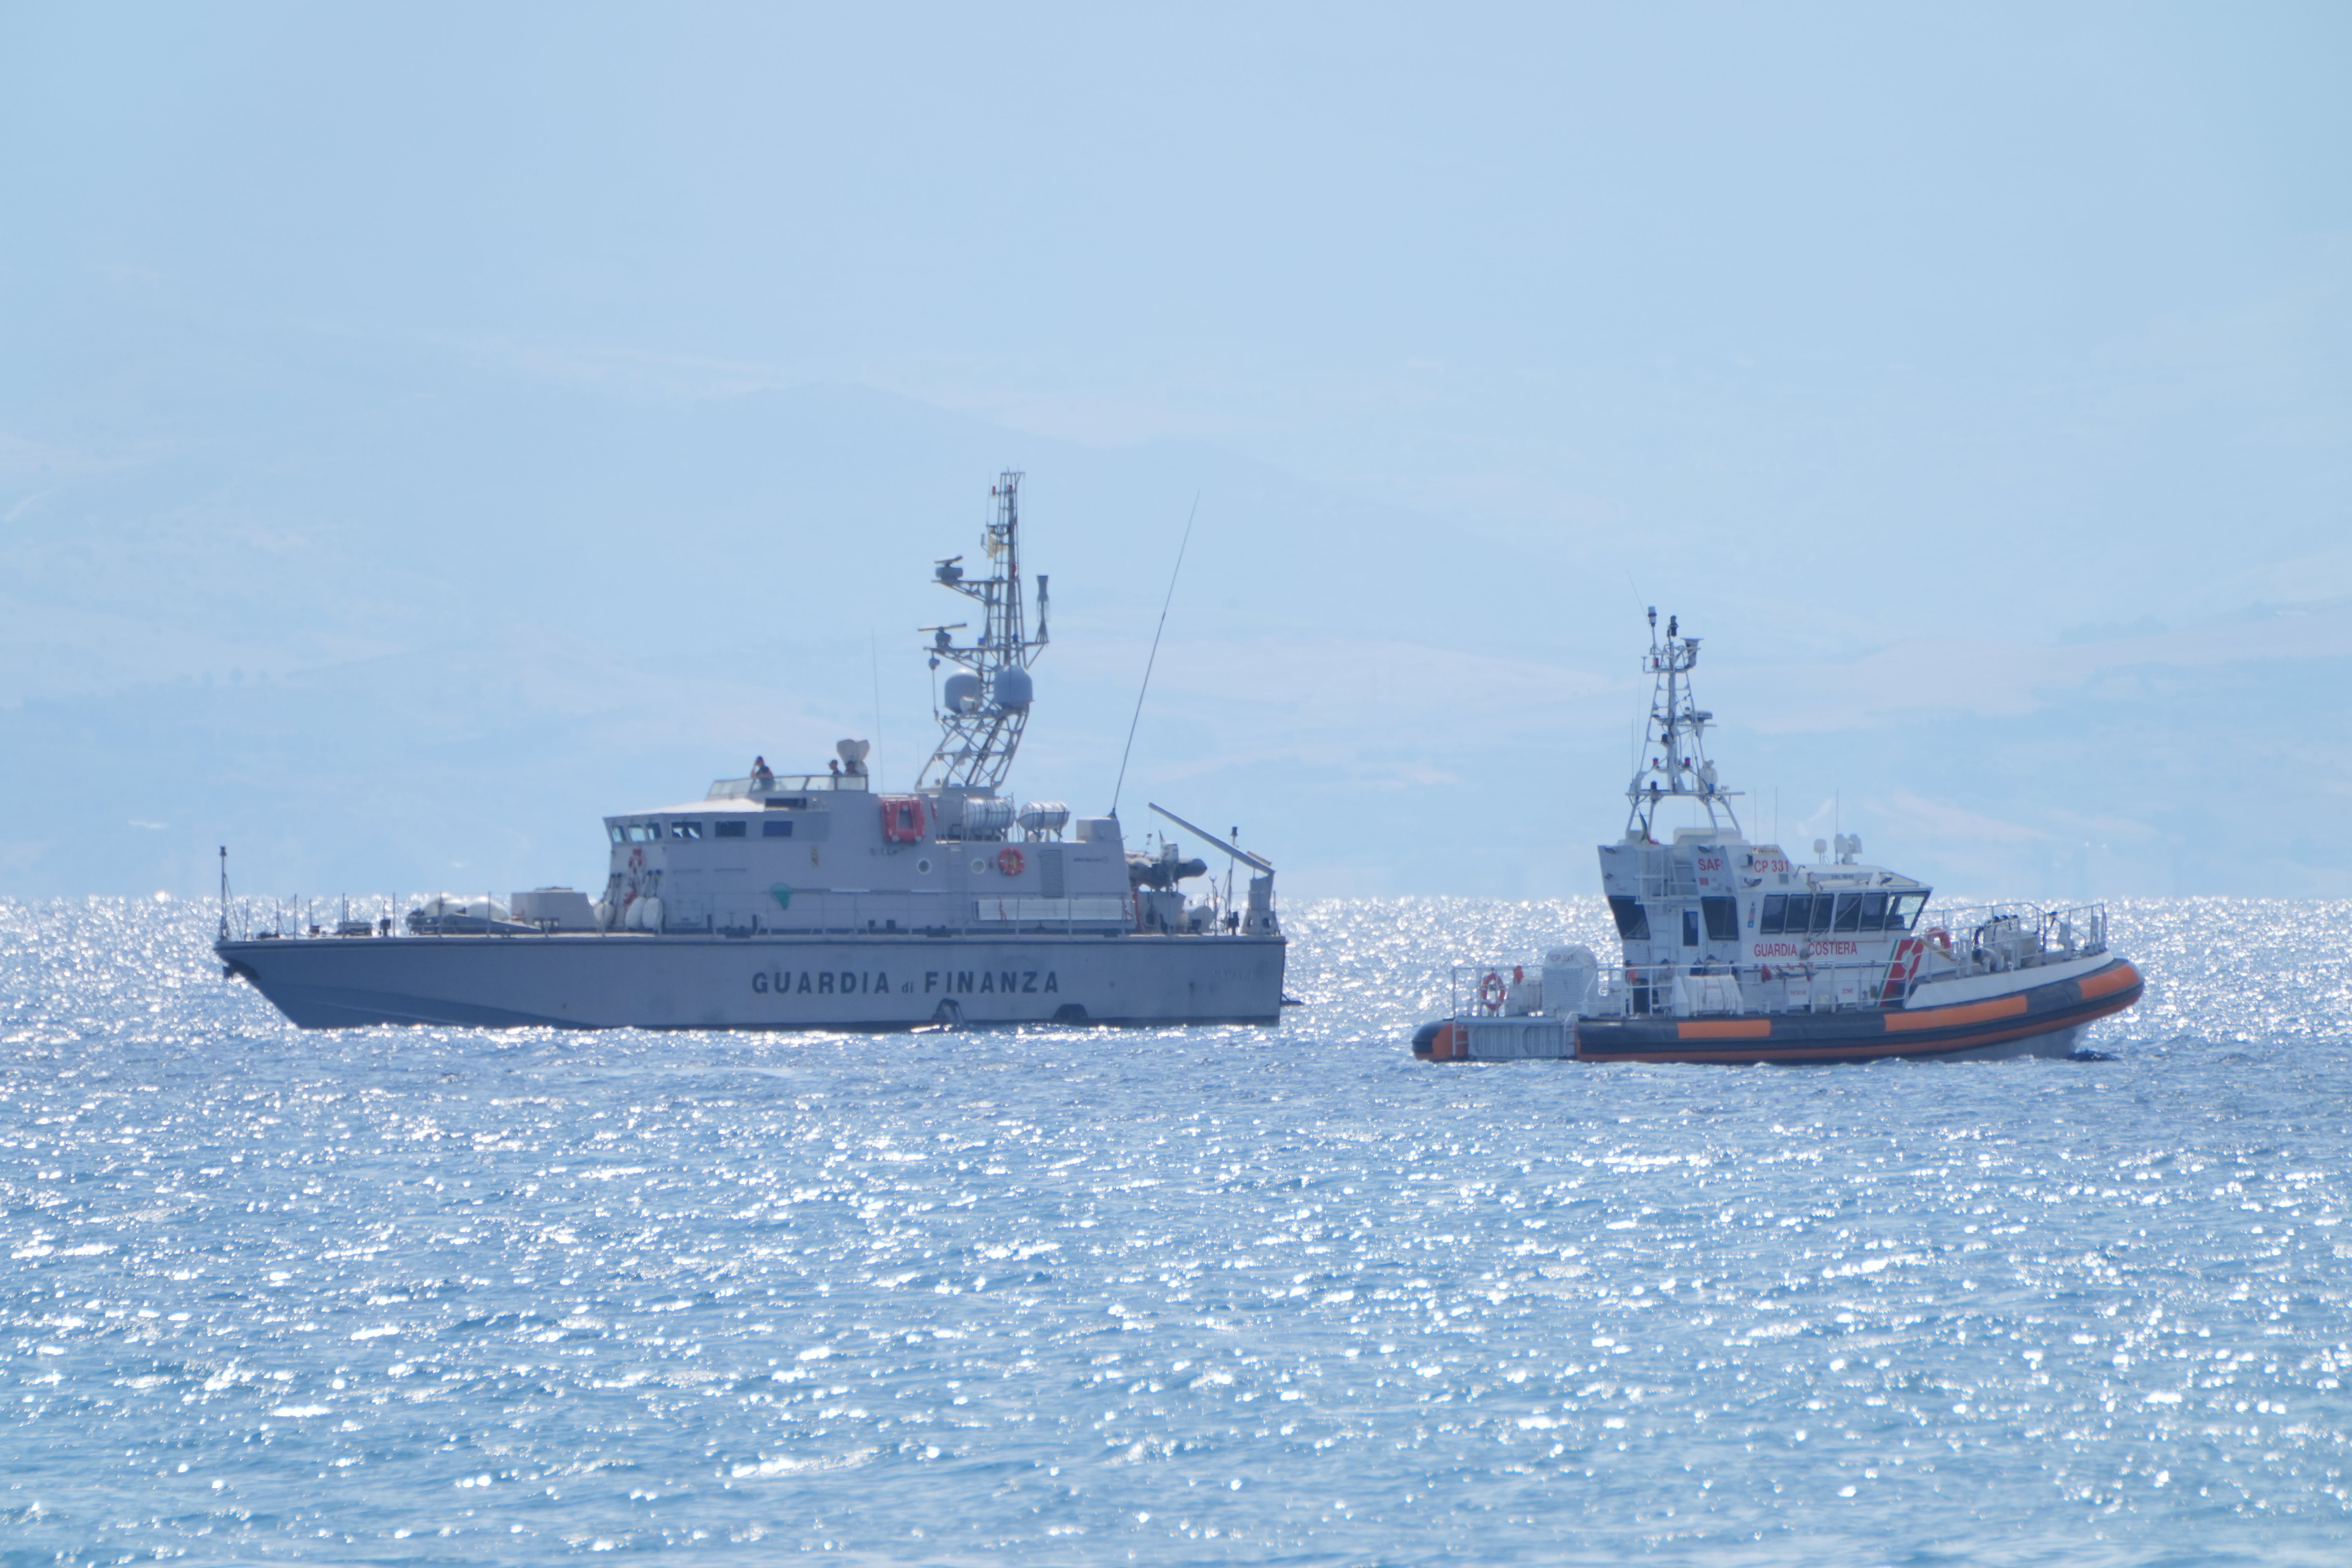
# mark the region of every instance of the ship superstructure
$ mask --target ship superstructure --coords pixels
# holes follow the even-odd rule
[[[1713,716],[1698,707],[1689,681],[1700,647],[1672,616],[1661,639],[1654,609],[1644,668],[1654,684],[1643,748],[1628,785],[1624,835],[1598,849],[1602,887],[1622,949],[1622,963],[1604,971],[1587,948],[1561,946],[1537,965],[1488,963],[1458,969],[1455,1011],[1416,1034],[1415,1053],[1439,1059],[1529,1057],[1664,1061],[1811,1061],[1905,1056],[2068,1055],[2089,1022],[2133,1005],[2142,991],[2137,970],[2108,951],[2104,906],[2051,910],[2022,903],[1927,914],[1933,889],[1906,875],[1864,861],[1858,835],[1815,841],[1811,863],[1747,838],[1705,742]]]
[[[1034,634],[1028,629],[1022,571],[1018,472],[1000,476],[982,542],[985,574],[953,555],[935,562],[933,581],[977,603],[981,619],[924,627],[931,668],[952,670],[938,687],[939,743],[908,791],[876,790],[866,740],[842,740],[823,772],[777,773],[765,766],[712,784],[700,799],[606,816],[607,877],[599,897],[549,888],[495,900],[437,900],[411,910],[399,936],[362,926],[369,941],[320,941],[274,932],[220,942],[221,956],[299,1023],[550,1023],[573,1026],[892,1027],[971,1022],[1271,1022],[1278,1019],[1285,952],[1269,861],[1152,808],[1249,872],[1246,898],[1228,908],[1211,879],[1203,897],[1188,900],[1181,885],[1208,869],[1164,835],[1155,854],[1130,853],[1117,816],[1075,816],[1065,804],[1002,794],[1036,698],[1031,668],[1046,644],[1046,579],[1037,578]]]
[[[945,662],[957,668],[945,680],[936,706],[943,734],[917,782],[942,791],[995,791],[1009,773],[1034,699],[1035,688],[1028,668],[1047,644],[1048,578],[1037,579],[1035,635],[1027,632],[1023,595],[1019,516],[1020,472],[1006,471],[991,492],[994,511],[981,541],[988,574],[974,577],[958,554],[935,563],[935,581],[978,604],[982,616],[979,637],[960,646],[951,635],[967,624],[931,626],[930,667],[935,673]]]

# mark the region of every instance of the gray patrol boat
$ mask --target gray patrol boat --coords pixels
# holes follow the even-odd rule
[[[262,931],[225,895],[216,955],[301,1027],[400,1025],[877,1029],[1036,1023],[1151,1025],[1278,1022],[1286,957],[1269,861],[1152,805],[1247,877],[1241,900],[1163,833],[1155,853],[1129,852],[1117,816],[1074,818],[1066,806],[1002,794],[1034,703],[1033,665],[1046,644],[1047,578],[1036,578],[1034,634],[1023,604],[1017,472],[996,485],[979,572],[954,556],[935,563],[934,581],[982,606],[982,635],[966,646],[953,637],[969,623],[927,627],[931,668],[952,667],[936,701],[941,740],[908,794],[873,788],[865,741],[842,741],[825,772],[779,775],[765,769],[713,784],[701,800],[606,817],[609,872],[601,898],[562,888],[492,899],[436,898],[410,911],[398,931],[388,919]],[[1189,898],[1181,884],[1198,879],[1207,890]]]

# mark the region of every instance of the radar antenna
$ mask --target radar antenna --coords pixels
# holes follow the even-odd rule
[[[989,575],[970,575],[959,555],[935,563],[935,582],[978,602],[985,612],[981,635],[973,645],[958,647],[949,633],[963,626],[923,628],[934,634],[925,649],[935,671],[943,660],[960,666],[962,673],[950,678],[936,710],[942,739],[917,779],[917,788],[943,787],[991,792],[1002,783],[1013,763],[1034,692],[1027,670],[1047,642],[1048,579],[1037,577],[1035,636],[1026,632],[1020,567],[1018,489],[1023,473],[1005,470],[992,489],[993,515],[982,538]]]
[[[1654,676],[1654,695],[1643,750],[1627,791],[1630,807],[1626,835],[1628,842],[1654,842],[1655,816],[1662,803],[1670,800],[1694,800],[1706,810],[1710,827],[1738,835],[1740,830],[1730,803],[1737,793],[1718,788],[1717,769],[1705,753],[1704,731],[1714,716],[1696,707],[1688,678],[1698,654],[1700,638],[1680,635],[1677,616],[1670,616],[1664,643],[1658,638],[1654,606],[1647,611],[1652,640],[1643,668]]]

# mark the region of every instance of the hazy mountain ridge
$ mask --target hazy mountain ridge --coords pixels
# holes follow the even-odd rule
[[[505,356],[292,336],[252,345],[216,395],[200,383],[205,344],[156,356],[124,407],[14,402],[0,457],[1,865],[16,892],[200,890],[225,839],[255,886],[375,888],[595,879],[601,814],[689,797],[760,751],[779,767],[822,766],[838,735],[878,735],[882,781],[903,785],[934,735],[917,626],[969,617],[928,579],[932,560],[973,549],[997,468],[1024,465],[1029,571],[1052,578],[1054,644],[1038,668],[1040,701],[1016,787],[1104,810],[1187,510],[1201,507],[1121,807],[1139,832],[1147,798],[1245,832],[1304,891],[1550,894],[1590,889],[1592,843],[1620,831],[1632,724],[1645,708],[1639,600],[1602,565],[1622,539],[1515,542],[1315,484],[1198,441],[1106,448],[1049,439],[858,386],[811,385],[711,396],[656,396]],[[2236,803],[2254,773],[2279,783],[2291,821],[2334,810],[2343,760],[2326,728],[2292,720],[2340,710],[2352,616],[2339,600],[2081,641],[1917,639],[1789,663],[1821,637],[1783,638],[1786,615],[1731,597],[1704,566],[1649,586],[1707,638],[1700,685],[1727,776],[1754,792],[1748,824],[1777,784],[1785,839],[1858,827],[1885,858],[1936,877],[2042,890],[2305,892],[2342,887],[2345,863],[2259,826]]]

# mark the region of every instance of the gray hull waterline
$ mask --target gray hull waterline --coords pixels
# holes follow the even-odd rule
[[[931,1025],[999,1026],[1040,1023],[1138,1025],[1270,1024],[1279,1020],[1286,945],[1280,938],[1025,934],[1015,938],[894,936],[725,938],[584,934],[243,941],[219,944],[223,964],[249,980],[297,1026],[325,1028],[387,1025],[732,1029],[902,1029]]]

